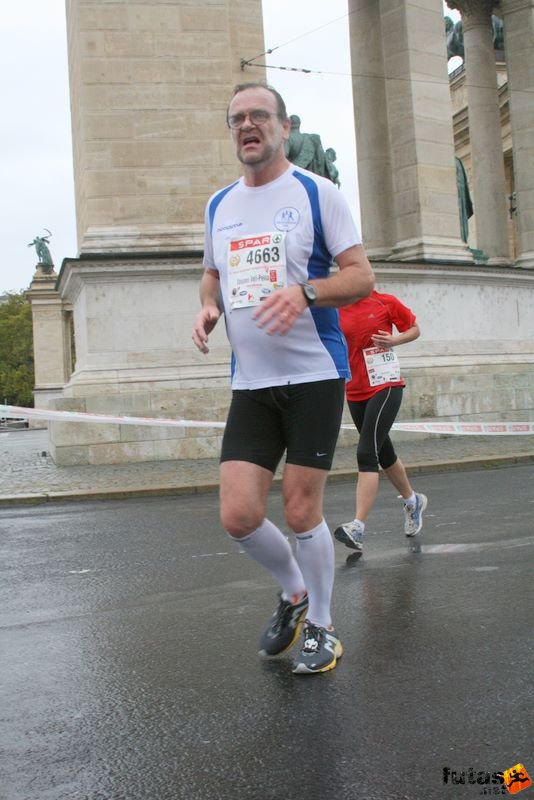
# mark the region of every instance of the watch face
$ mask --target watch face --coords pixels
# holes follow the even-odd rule
[[[312,285],[308,284],[303,284],[303,290],[306,298],[310,303],[314,302],[317,298],[317,294],[316,290]]]

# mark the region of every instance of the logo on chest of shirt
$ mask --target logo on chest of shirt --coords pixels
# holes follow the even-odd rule
[[[283,231],[291,231],[297,226],[300,220],[300,213],[295,207],[285,207],[276,212],[274,219],[274,224],[277,229]]]
[[[226,231],[230,231],[236,228],[242,227],[243,226],[243,222],[241,221],[237,221],[222,225],[216,229],[218,233]]]

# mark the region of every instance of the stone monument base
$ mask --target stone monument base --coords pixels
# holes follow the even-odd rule
[[[192,322],[199,309],[198,289],[202,273],[201,254],[189,248],[177,253],[111,256],[91,255],[64,261],[58,281],[58,290],[73,314],[74,329],[75,369],[64,387],[62,399],[50,403],[55,409],[108,415],[216,421],[224,420],[230,394],[230,353],[222,320],[210,337],[209,355],[199,353],[191,341]],[[51,454],[58,465],[118,463],[213,456],[219,451],[221,428],[158,427],[133,425],[54,421],[49,424]]]
[[[230,354],[222,319],[210,337],[210,354],[200,354],[191,342],[192,323],[199,307],[198,287],[202,271],[199,258],[99,259],[95,256],[64,264],[58,288],[73,309],[76,338],[76,369],[64,389],[62,399],[50,402],[57,409],[110,415],[177,419],[212,422],[224,421],[230,400]],[[534,271],[480,266],[463,267],[449,264],[396,264],[378,261],[374,265],[378,290],[395,294],[416,313],[422,337],[398,349],[407,388],[398,421],[498,421],[533,420],[534,412]],[[55,421],[50,423],[50,453],[58,465],[102,464],[217,457],[223,429],[212,427],[165,427]],[[349,445],[358,440],[354,431],[342,431],[340,445]],[[395,432],[395,440],[424,435]]]
[[[222,429],[215,427],[170,427],[93,422],[85,423],[52,421],[50,425],[50,452],[57,465],[118,464],[151,461],[204,458],[214,458],[219,454]],[[94,394],[81,397],[67,397],[55,402],[54,407],[59,410],[119,416],[180,420],[224,421],[230,396],[228,376],[219,379],[212,377],[202,387],[196,379],[193,386],[185,387],[182,381],[149,381],[126,386],[94,385]]]

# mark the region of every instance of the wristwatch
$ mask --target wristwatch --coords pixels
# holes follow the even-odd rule
[[[316,288],[312,285],[308,283],[301,283],[300,285],[302,289],[304,295],[308,306],[312,306],[317,299],[317,292]]]

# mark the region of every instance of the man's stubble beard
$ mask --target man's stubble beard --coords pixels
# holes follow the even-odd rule
[[[272,158],[274,151],[269,148],[265,148],[261,153],[253,154],[248,155],[250,156],[243,155],[240,148],[237,154],[238,159],[242,164],[251,166],[265,164],[269,163]]]
[[[255,154],[251,154],[250,158],[243,156],[241,146],[237,150],[237,159],[244,165],[250,166],[261,165],[266,165],[271,162],[273,162],[278,151],[284,140],[281,139],[272,145],[265,144],[261,153]]]

